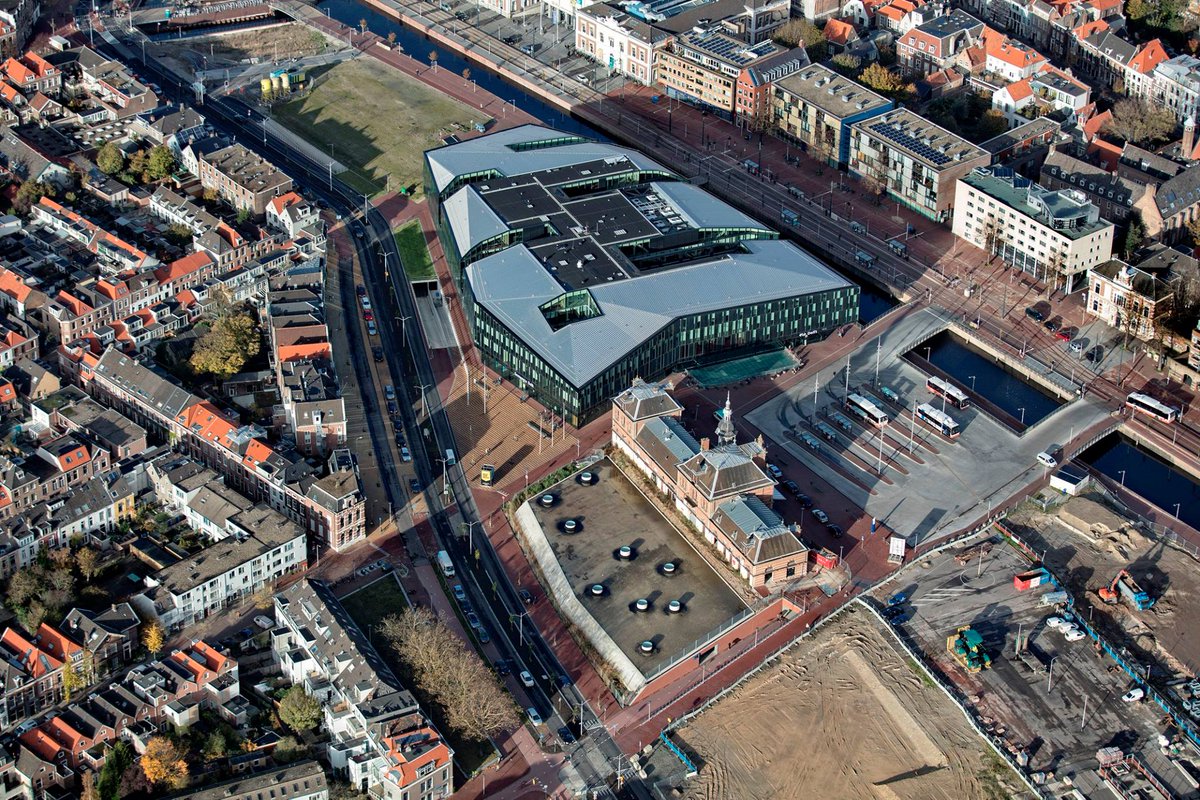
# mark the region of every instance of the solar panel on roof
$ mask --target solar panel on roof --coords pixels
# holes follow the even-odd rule
[[[933,148],[894,125],[886,122],[880,122],[870,126],[872,130],[889,140],[908,149],[936,166],[940,166],[950,162],[950,157]]]

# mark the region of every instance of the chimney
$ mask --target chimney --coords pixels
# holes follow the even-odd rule
[[[1180,155],[1186,160],[1192,160],[1192,153],[1195,143],[1195,130],[1196,122],[1194,117],[1189,117],[1184,124],[1184,129]]]
[[[710,448],[710,439],[707,437],[705,437],[700,440],[700,446],[702,451],[708,451]]]

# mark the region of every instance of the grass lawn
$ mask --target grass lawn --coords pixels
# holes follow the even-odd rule
[[[455,769],[462,776],[470,776],[497,754],[489,741],[481,742],[464,739],[449,730],[441,708],[428,700],[416,686],[411,674],[404,664],[382,640],[375,640],[375,645],[384,661],[390,666],[402,685],[412,691],[436,726],[445,736],[455,752]],[[339,600],[342,606],[365,634],[388,615],[400,612],[406,605],[406,600],[394,577],[389,575]]]
[[[409,281],[434,280],[436,276],[420,224],[416,221],[411,221],[395,232],[394,236],[399,255]]]
[[[273,113],[276,120],[327,152],[332,143],[334,158],[349,168],[340,177],[357,190],[374,194],[385,189],[389,176],[393,190],[421,184],[424,151],[440,144],[443,137],[468,128],[482,117],[480,113],[371,58],[365,57],[341,63],[314,80],[314,87],[307,95],[275,106]]]

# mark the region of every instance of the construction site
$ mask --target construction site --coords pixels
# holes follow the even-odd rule
[[[994,799],[1022,796],[1020,780],[975,733],[960,710],[901,651],[873,614],[855,604],[761,672],[679,729],[673,741],[697,764],[700,773],[685,786],[683,796],[695,800],[801,800],[842,800],[846,798],[877,798],[881,800]]]
[[[1155,607],[1154,596],[1118,565],[1106,573],[1111,580],[1092,583],[1090,598],[1074,594],[1049,560],[1043,564],[1039,552],[1003,526],[995,526],[981,539],[928,556],[879,591],[876,597],[901,636],[942,679],[997,747],[1048,796],[1176,798],[1199,796],[1200,754],[1190,743],[1186,720],[1164,714],[1146,681],[1146,667],[1095,634],[1096,618],[1115,609],[1131,609],[1140,615]]]

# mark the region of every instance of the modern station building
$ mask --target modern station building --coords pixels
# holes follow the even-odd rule
[[[655,379],[677,368],[812,340],[858,318],[859,289],[806,252],[780,239],[777,231],[736,210],[637,151],[538,126],[522,126],[426,152],[426,181],[440,235],[477,346],[487,365],[575,426],[604,412],[611,399],[640,377]]]

